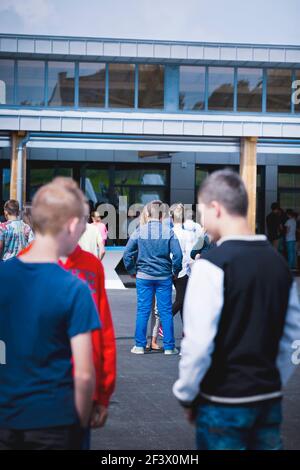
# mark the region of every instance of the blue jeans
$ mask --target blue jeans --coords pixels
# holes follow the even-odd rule
[[[136,329],[135,336],[136,346],[145,348],[147,343],[147,326],[152,308],[152,302],[155,295],[156,297],[158,310],[163,330],[163,342],[165,350],[172,350],[175,346],[172,307],[172,277],[165,280],[152,280],[136,278],[137,300],[137,306]]]
[[[288,264],[290,269],[295,269],[296,267],[296,242],[294,241],[288,241],[286,242],[287,250]]]
[[[205,402],[198,407],[196,423],[196,432],[197,448],[200,450],[282,450],[282,443],[280,433],[280,427],[282,419],[281,399],[275,399],[241,406],[233,405],[222,405]]]

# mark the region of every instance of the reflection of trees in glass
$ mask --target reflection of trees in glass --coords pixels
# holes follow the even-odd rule
[[[141,108],[163,108],[164,104],[164,67],[159,65],[140,65],[139,68],[139,97],[138,106]]]
[[[211,94],[208,99],[208,108],[210,109],[219,110],[225,109],[232,110],[233,108],[233,95],[234,89],[233,84],[229,83],[224,83],[214,90]]]
[[[134,76],[135,66],[131,64],[109,64],[109,106],[114,107],[134,107]]]
[[[179,89],[179,109],[190,110],[192,111],[204,109],[205,93],[205,66],[187,66],[183,65],[179,67]]]
[[[292,83],[291,76],[291,70],[275,69],[268,69],[267,74],[267,111],[276,112],[290,112],[291,104]]]
[[[179,109],[187,109],[195,111],[204,109],[204,100],[199,100],[194,103],[191,107],[188,104],[188,102],[191,97],[193,94],[194,93],[182,92],[179,95]]]
[[[239,80],[237,85],[238,91],[238,101],[237,105],[238,107],[238,111],[261,111],[262,107],[262,85],[263,81],[262,77],[257,83],[255,87],[251,87],[250,80],[243,79]]]
[[[51,168],[30,168],[30,198],[32,198],[34,194],[41,186],[50,182],[53,178],[57,176],[72,177],[72,168],[55,167]]]
[[[74,77],[68,77],[69,72],[70,74],[71,68],[69,71],[63,70],[57,71],[57,74],[55,74],[55,71],[50,71],[57,76],[57,78],[53,76],[49,81],[55,84],[52,85],[52,90],[51,95],[48,100],[48,106],[74,106],[74,81],[75,83]]]
[[[105,102],[105,64],[102,69],[90,74],[85,75],[81,75],[80,71],[79,86],[79,106],[104,106]]]

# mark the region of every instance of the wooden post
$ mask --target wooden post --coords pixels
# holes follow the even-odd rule
[[[249,201],[248,216],[248,222],[251,229],[255,234],[256,226],[256,197],[257,175],[257,137],[242,137],[241,140],[240,165],[240,174],[246,186],[248,194]]]
[[[12,144],[11,147],[11,167],[10,190],[10,199],[17,199],[17,171],[18,151],[18,147],[20,140],[22,140],[26,134],[25,132],[12,132],[11,139]],[[23,205],[25,204],[26,186],[26,148],[24,148],[23,153]]]

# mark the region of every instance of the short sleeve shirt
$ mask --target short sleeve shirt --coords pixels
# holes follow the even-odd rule
[[[9,221],[0,224],[0,240],[3,244],[3,247],[1,256],[4,261],[16,256],[29,244],[33,241],[34,236],[32,231],[29,225],[25,224],[22,220],[15,220]]]
[[[54,263],[24,263],[16,257],[0,264],[0,338],[6,349],[5,365],[0,363],[0,428],[9,429],[35,429],[48,427],[72,425],[79,422],[75,406],[72,370],[71,337],[100,328],[99,316],[88,285]]]

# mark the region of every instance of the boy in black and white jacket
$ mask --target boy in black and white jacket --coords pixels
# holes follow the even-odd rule
[[[186,409],[189,420],[196,423],[197,449],[282,449],[280,433],[282,389],[295,368],[295,348],[300,337],[300,308],[297,287],[283,258],[273,248],[264,235],[252,235],[247,222],[248,199],[245,187],[238,174],[229,170],[222,170],[214,173],[205,180],[199,192],[199,207],[203,224],[218,246],[207,253],[194,265],[187,289],[184,307],[184,338],[182,342],[182,356],[179,367],[179,377],[173,388],[174,394]]]

